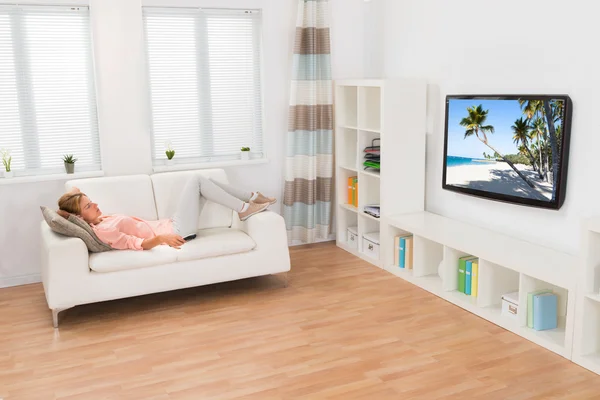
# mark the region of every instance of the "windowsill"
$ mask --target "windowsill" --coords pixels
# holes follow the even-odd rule
[[[84,172],[77,172],[73,174],[62,173],[60,174],[38,175],[17,177],[9,178],[0,178],[0,185],[5,185],[18,184],[38,182],[48,181],[67,180],[83,178],[88,178],[105,176],[103,171],[86,171]]]
[[[228,167],[242,166],[253,165],[265,164],[269,163],[269,159],[265,158],[249,160],[237,160],[214,162],[206,163],[184,164],[177,164],[169,166],[163,165],[154,166],[153,169],[154,172],[165,172],[180,171],[191,170],[206,169]]]

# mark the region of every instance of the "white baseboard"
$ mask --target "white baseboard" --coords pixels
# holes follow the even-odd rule
[[[331,234],[328,238],[324,239],[318,239],[313,242],[314,243],[319,243],[323,242],[334,241],[336,240],[336,236],[335,234]],[[306,243],[298,240],[291,241],[293,242],[289,244],[289,247],[291,247],[303,245],[308,244]]]
[[[3,288],[23,285],[41,282],[41,274],[29,274],[31,275],[15,276],[17,277],[0,278],[0,288]]]

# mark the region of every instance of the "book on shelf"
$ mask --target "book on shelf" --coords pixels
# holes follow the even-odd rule
[[[400,238],[401,237],[398,236],[394,237],[394,245],[393,250],[394,248],[394,258],[393,265],[395,266],[399,266],[399,254]]]
[[[465,294],[470,296],[471,295],[472,275],[472,260],[467,260],[465,263]]]
[[[405,238],[405,268],[410,269],[414,268],[413,267],[413,236],[409,236]]]
[[[370,205],[365,205],[363,210],[364,212],[365,213],[372,216],[376,218],[380,218],[380,205],[378,204],[374,204]]]
[[[471,286],[471,296],[476,297],[477,297],[478,293],[478,263],[478,259],[472,261]]]
[[[460,258],[459,257],[458,270],[458,288],[457,290],[461,293],[465,293],[466,289],[466,263],[468,260],[472,260],[477,258],[469,255],[468,256],[464,256]]]
[[[352,206],[357,207],[358,203],[358,180],[357,176],[350,176],[352,177],[348,177],[348,196],[347,203]]]
[[[401,268],[405,268],[405,246],[406,242],[405,237],[400,237],[399,252],[399,267]]]
[[[394,265],[403,268],[412,269],[413,263],[413,237],[410,233],[406,235],[399,235],[394,238]]]
[[[533,329],[538,331],[558,328],[557,327],[557,313],[558,299],[555,293],[541,293],[533,296]]]
[[[534,296],[553,292],[549,289],[540,289],[542,290],[532,291],[534,292],[529,292],[527,296],[527,326],[530,328],[534,328]]]

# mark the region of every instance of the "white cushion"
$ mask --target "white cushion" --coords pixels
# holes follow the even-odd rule
[[[183,171],[154,174],[151,176],[158,215],[159,219],[172,217],[176,211],[179,200],[179,195],[190,178],[195,175],[201,175],[219,182],[228,183],[227,177],[225,171],[221,169],[210,169],[198,171]],[[199,199],[203,204],[203,206],[198,223],[198,229],[202,229],[218,227],[231,227],[232,221],[233,211],[225,207],[209,201],[205,199],[200,200],[200,195]]]
[[[68,191],[73,187],[77,187],[89,197],[94,202],[98,203],[99,207],[103,214],[123,214],[137,217],[148,220],[156,220],[157,216],[151,179],[148,175],[134,175],[129,176],[90,178],[67,181],[65,185]]]
[[[178,254],[176,249],[170,247],[165,245],[161,245],[149,250],[140,251],[134,250],[117,250],[100,253],[94,253],[89,255],[89,265],[90,269],[96,272],[111,272],[125,270],[142,268],[172,263],[176,262]]]
[[[165,245],[158,246],[150,250],[139,251],[133,250],[118,250],[100,253],[94,253],[89,256],[89,268],[96,272],[110,272],[155,266],[184,261],[188,261],[247,252],[255,248],[256,244],[253,239],[241,230],[229,228],[214,228],[198,231],[197,238],[186,243],[178,250]]]
[[[256,244],[253,239],[244,232],[240,230],[229,228],[214,228],[198,231],[196,239],[190,241],[183,245],[177,254],[177,261],[188,261],[247,252],[255,248]]]

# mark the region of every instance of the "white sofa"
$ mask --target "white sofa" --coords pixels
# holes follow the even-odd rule
[[[58,315],[60,311],[79,305],[246,278],[287,272],[291,269],[285,224],[282,217],[274,212],[266,211],[241,222],[237,214],[224,207],[202,199],[205,204],[199,220],[197,238],[184,244],[179,250],[163,245],[148,251],[116,250],[98,253],[90,253],[82,239],[67,237],[53,232],[44,220],[41,225],[42,243],[42,279],[48,306],[52,310],[54,327],[58,327]],[[76,186],[98,204],[104,214],[125,214],[151,220],[171,217],[175,210],[179,193],[188,178],[193,174],[202,174],[215,180],[227,182],[226,171],[219,169],[197,171],[173,172],[158,174],[95,178],[75,180],[66,183],[66,189]],[[283,277],[287,285],[287,273]]]

